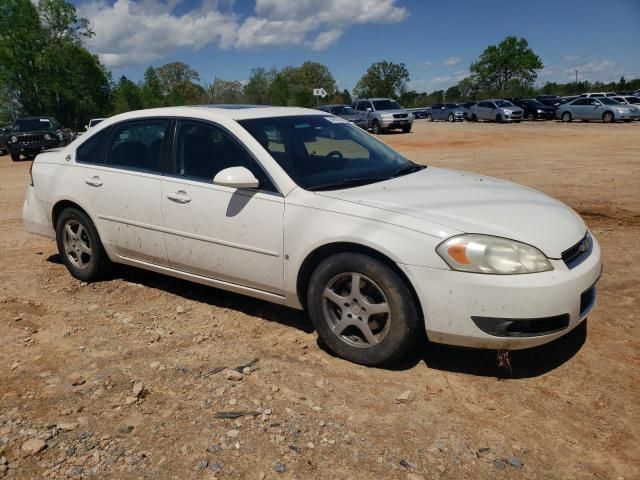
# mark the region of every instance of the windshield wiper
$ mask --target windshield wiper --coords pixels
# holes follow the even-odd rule
[[[395,172],[394,177],[402,176],[405,175],[419,171],[425,169],[426,167],[425,165],[413,164],[409,164],[411,165],[404,166],[400,168]]]
[[[347,188],[369,184],[391,179],[393,176],[384,176],[380,177],[371,177],[349,178],[340,180],[335,182],[317,185],[316,186],[308,187],[307,190],[312,191],[330,190],[343,188]]]

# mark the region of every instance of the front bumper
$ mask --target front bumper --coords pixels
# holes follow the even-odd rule
[[[400,265],[413,284],[419,297],[424,315],[427,334],[432,342],[478,348],[503,349],[522,349],[544,344],[563,336],[583,321],[595,306],[595,289],[591,290],[599,279],[602,269],[600,246],[594,238],[592,252],[583,262],[572,269],[568,268],[562,260],[551,260],[555,270],[541,273],[518,275],[485,275],[405,265]]]
[[[60,147],[60,143],[59,139],[55,138],[56,139],[38,141],[36,142],[22,142],[10,143],[6,146],[9,152],[15,154],[17,153],[25,155],[35,155],[40,152],[44,150]]]
[[[413,124],[413,119],[406,118],[402,119],[384,119],[380,118],[380,124],[382,128],[390,129],[401,128],[404,126]]]

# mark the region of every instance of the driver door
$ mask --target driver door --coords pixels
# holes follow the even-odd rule
[[[177,122],[172,174],[162,181],[162,214],[168,260],[172,268],[193,274],[274,293],[281,294],[283,290],[283,231],[284,199],[262,168],[238,140],[222,127],[203,121],[184,119]],[[214,185],[213,178],[219,171],[234,166],[247,167],[261,183],[257,189],[240,189]]]

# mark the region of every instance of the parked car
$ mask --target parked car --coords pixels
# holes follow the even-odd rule
[[[428,110],[426,119],[427,121],[440,120],[445,120],[451,122],[464,120],[465,109],[460,105],[453,103],[440,103],[434,105]]]
[[[359,115],[351,106],[342,104],[335,104],[333,105],[326,105],[318,107],[318,110],[324,111],[340,117],[364,129],[367,129],[367,124],[366,120]]]
[[[630,108],[632,116],[635,120],[640,120],[640,98],[635,96],[622,96],[610,97],[614,100],[619,102],[619,103],[627,105],[628,108]]]
[[[470,120],[470,111],[471,107],[475,105],[478,102],[474,101],[469,101],[471,102],[466,102],[461,105],[463,109],[463,115],[465,119],[466,120]]]
[[[384,364],[408,351],[424,330],[431,341],[471,347],[517,349],[544,344],[565,335],[584,320],[595,305],[595,285],[601,274],[601,249],[578,214],[560,202],[526,187],[484,176],[415,164],[361,129],[317,110],[277,107],[232,108],[174,107],[116,115],[62,150],[40,154],[34,162],[22,214],[27,231],[55,238],[63,263],[73,277],[87,282],[97,279],[109,262],[127,264],[300,309],[305,308],[322,341],[339,356],[366,365]]]
[[[402,108],[395,100],[386,98],[370,98],[368,99],[359,99],[354,102],[353,107],[359,114],[362,119],[367,122],[367,127],[371,129],[374,134],[380,134],[395,129],[401,129],[405,134],[411,131],[414,119],[414,115]]]
[[[534,99],[526,99],[514,100],[515,105],[519,106],[523,111],[524,118],[531,121],[539,119],[546,120],[555,119],[555,108],[545,105],[539,101]]]
[[[506,122],[514,122],[519,123],[523,117],[523,109],[506,100],[498,99],[488,100],[480,101],[471,107],[469,113],[471,121],[485,120],[490,121],[495,121],[499,123]]]
[[[589,98],[596,97],[596,98],[601,97],[608,97],[617,96],[616,92],[592,92],[588,93],[584,93],[579,96],[581,97],[585,97]]]
[[[96,126],[106,119],[104,118],[93,118],[95,119],[90,119],[87,125],[85,125],[85,130],[87,131],[92,128]]]
[[[590,120],[601,120],[606,123],[610,123],[621,120],[627,122],[633,121],[631,109],[624,105],[608,97],[581,97],[560,106],[556,111],[556,118],[568,122],[575,120],[589,121]]]
[[[547,106],[556,108],[557,106],[563,102],[563,98],[556,95],[540,95],[535,98],[539,101],[539,102]]]
[[[418,108],[410,108],[406,109],[406,110],[414,115],[414,119],[422,119],[426,118],[428,111],[429,107],[422,107]]]
[[[31,160],[41,151],[66,145],[65,137],[63,131],[64,127],[53,117],[45,116],[47,117],[34,117],[17,119],[13,125],[7,143],[7,147],[13,161],[19,161],[22,155]]]
[[[4,154],[7,153],[7,141],[9,137],[11,132],[10,127],[0,127],[0,154]]]

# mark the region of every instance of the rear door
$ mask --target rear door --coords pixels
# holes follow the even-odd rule
[[[443,104],[436,104],[432,106],[432,118],[435,120],[441,120],[443,116],[442,115],[442,110]]]
[[[162,220],[160,199],[161,189],[163,148],[169,135],[171,119],[149,118],[120,123],[101,132],[102,149],[99,155],[86,155],[93,137],[79,147],[76,153],[76,160],[83,168],[80,187],[84,191],[82,197],[88,199],[88,209],[93,218],[103,243],[117,255],[122,257],[162,265],[168,264],[163,235],[160,230]]]

